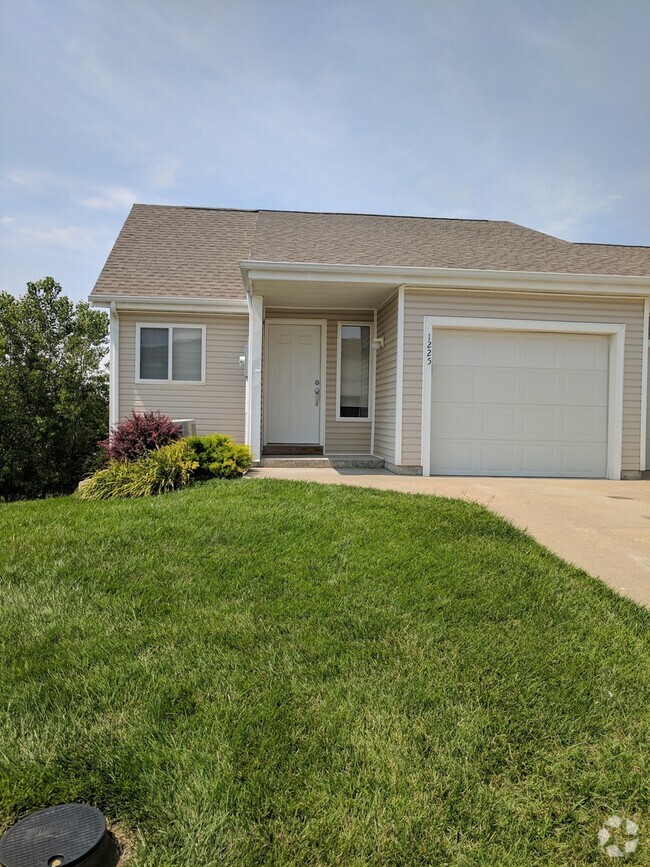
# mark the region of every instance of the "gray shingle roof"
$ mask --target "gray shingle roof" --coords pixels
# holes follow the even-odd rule
[[[242,298],[243,287],[239,266],[241,260],[497,270],[511,271],[650,276],[650,247],[571,243],[506,221],[494,221],[350,214],[235,210],[164,206],[135,205],[126,221],[93,290],[93,295],[164,295],[188,297]]]
[[[249,257],[257,219],[257,212],[200,209],[166,206],[134,205],[120,233],[92,292],[92,296],[107,295],[165,296],[204,298],[242,298],[244,294],[239,262]]]

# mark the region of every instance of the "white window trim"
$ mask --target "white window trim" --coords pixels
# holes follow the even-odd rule
[[[626,325],[617,323],[605,323],[537,320],[518,320],[502,319],[424,316],[423,350],[421,463],[423,476],[430,476],[431,396],[433,367],[432,360],[432,331],[439,329],[473,329],[480,330],[545,332],[605,335],[609,337],[609,376],[607,424],[607,461],[606,478],[616,480],[621,479],[622,459],[623,393],[624,381],[624,350]]]
[[[176,322],[170,323],[143,322],[136,324],[135,378],[135,382],[140,384],[163,385],[180,385],[197,386],[206,384],[206,326]],[[173,328],[192,328],[201,331],[201,380],[172,380],[172,366],[173,342],[171,332]],[[168,379],[144,379],[140,377],[141,332],[142,328],[159,328],[168,330]]]
[[[372,343],[374,331],[372,322],[364,321],[356,321],[340,320],[337,324],[337,346],[336,369],[336,421],[346,423],[372,423],[373,410],[372,403],[372,380],[373,354]],[[364,418],[354,417],[341,417],[340,412],[341,382],[341,357],[342,339],[341,335],[343,326],[365,326],[369,328],[369,357],[368,380],[368,416]]]

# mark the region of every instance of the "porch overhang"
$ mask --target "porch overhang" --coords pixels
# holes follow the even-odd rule
[[[403,281],[399,279],[397,274],[383,275],[379,273],[380,269],[349,266],[242,261],[240,267],[247,295],[263,296],[265,307],[293,309],[340,309],[371,310],[381,307],[398,288]]]
[[[239,263],[247,293],[264,295],[266,306],[301,307],[335,306],[341,308],[380,307],[401,285],[419,289],[478,290],[498,292],[647,297],[650,293],[650,279],[646,276],[629,276],[594,274],[410,267],[402,266],[351,265],[332,263],[274,262],[245,260]]]

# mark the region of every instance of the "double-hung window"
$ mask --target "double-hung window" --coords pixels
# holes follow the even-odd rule
[[[338,329],[337,378],[337,420],[369,420],[369,414],[371,325],[364,324],[339,322]]]
[[[138,324],[136,328],[136,380],[140,382],[162,382],[205,383],[205,326],[146,324]]]

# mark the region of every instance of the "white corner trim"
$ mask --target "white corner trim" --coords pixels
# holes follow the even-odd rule
[[[246,444],[250,447],[254,461],[259,460],[261,456],[262,414],[262,351],[264,308],[264,300],[262,296],[246,295],[249,309],[249,325],[247,387],[246,391],[247,403],[245,415],[246,419]]]
[[[319,423],[319,444],[325,448],[326,418],[327,402],[328,397],[326,377],[327,367],[327,341],[328,319],[304,319],[271,317],[264,322],[264,346],[268,347],[268,328],[274,324],[311,325],[319,326],[321,330],[320,353],[320,391],[321,399],[319,403],[320,414]],[[269,401],[267,389],[269,377],[266,372],[263,378],[264,400],[264,430],[263,443],[267,445],[267,414]],[[268,362],[268,353],[266,353],[265,366]]]
[[[375,430],[375,410],[377,357],[378,351],[371,351],[371,368],[370,373],[371,377],[369,403],[369,411],[371,422],[370,454],[374,456]],[[373,339],[377,339],[377,309],[375,308],[373,312],[373,322],[372,335]]]
[[[120,338],[119,331],[119,316],[116,309],[116,305],[113,301],[110,306],[109,333],[109,431],[113,430],[119,420],[119,342]]]
[[[110,307],[113,303],[120,311],[161,312],[178,312],[199,314],[203,313],[248,314],[248,308],[246,299],[187,298],[170,296],[95,296],[91,294],[88,299],[94,307]]]
[[[640,469],[643,473],[647,468],[647,422],[648,400],[648,355],[650,351],[649,331],[650,319],[650,298],[645,298],[644,303],[643,326],[642,351],[641,407],[640,459]]]
[[[402,464],[403,407],[403,378],[404,356],[404,287],[400,286],[398,292],[397,323],[396,360],[396,393],[395,416],[395,453],[394,460],[396,467]]]
[[[336,370],[336,390],[335,421],[345,423],[355,422],[362,423],[372,423],[372,389],[373,385],[372,380],[373,358],[376,354],[371,345],[373,332],[373,323],[368,321],[359,321],[337,320]],[[341,338],[342,327],[347,325],[368,327],[370,331],[369,358],[368,375],[368,418],[340,417],[340,403],[341,393],[340,389],[341,381],[341,364],[342,336]]]
[[[140,384],[160,385],[164,386],[172,384],[176,386],[180,385],[199,386],[206,384],[206,326],[173,322],[158,323],[154,322],[136,322],[135,370],[135,383]],[[172,332],[175,327],[187,329],[191,328],[201,331],[201,380],[172,380],[173,353],[173,345]],[[168,379],[141,379],[140,374],[141,332],[142,328],[156,328],[167,329],[169,335],[168,342]]]
[[[571,322],[563,321],[494,319],[434,316],[424,316],[423,350],[421,459],[424,476],[430,475],[430,446],[431,400],[433,367],[432,360],[433,329],[468,329],[547,332],[604,335],[609,336],[609,372],[607,438],[607,479],[620,480],[622,467],[622,443],[625,325],[617,323]]]

